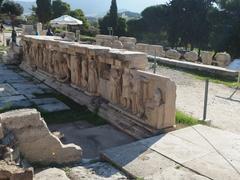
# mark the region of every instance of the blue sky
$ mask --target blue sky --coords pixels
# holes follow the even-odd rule
[[[109,9],[111,1],[112,0],[63,0],[71,4],[72,8],[79,8],[83,9],[85,13],[89,14],[93,13],[97,13],[96,14],[105,12]],[[146,8],[147,7],[153,5],[162,4],[167,2],[170,0],[117,0],[119,10],[120,9],[124,9],[136,12],[140,12]],[[20,1],[24,1],[33,2],[36,0],[18,0]]]

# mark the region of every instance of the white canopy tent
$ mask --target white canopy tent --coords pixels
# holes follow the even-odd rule
[[[64,15],[62,16],[57,18],[50,21],[50,24],[53,26],[60,26],[75,25],[82,25],[83,23],[82,21],[72,17],[68,15]]]

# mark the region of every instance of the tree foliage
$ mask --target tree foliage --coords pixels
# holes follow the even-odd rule
[[[7,0],[3,1],[0,2],[1,4],[1,13],[3,13],[7,14],[10,18],[12,22],[12,26],[14,29],[15,24],[15,20],[17,16],[19,16],[23,14],[23,10],[24,10],[22,6],[18,3],[13,1]]]
[[[51,0],[36,0],[36,14],[38,18],[38,20],[44,24],[48,22],[51,18],[52,13],[51,4]]]
[[[61,0],[54,0],[52,3],[52,18],[55,18],[60,17],[60,16],[69,14],[71,9],[69,4],[65,2],[64,2]]]
[[[126,35],[127,27],[126,20],[118,16],[118,13],[117,4],[116,0],[112,0],[111,7],[110,6],[110,11],[101,19],[99,19],[99,23],[100,33],[103,34],[109,34],[108,27],[112,27],[114,36],[115,35],[120,36]]]
[[[71,16],[82,21],[83,21],[83,26],[84,30],[87,30],[89,27],[90,26],[87,19],[84,14],[82,10],[80,9],[76,9],[69,12],[70,17]]]

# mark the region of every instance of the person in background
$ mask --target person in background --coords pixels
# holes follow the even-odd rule
[[[49,27],[47,31],[47,34],[45,35],[50,36],[54,36],[54,35],[50,27]]]
[[[0,33],[3,33],[4,29],[4,27],[2,23],[1,22],[0,29]]]
[[[15,43],[16,45],[17,39],[17,33],[15,29],[13,28],[11,37],[12,39],[12,43]]]

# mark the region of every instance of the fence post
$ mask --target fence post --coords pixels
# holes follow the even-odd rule
[[[206,120],[207,116],[207,112],[208,98],[209,83],[209,79],[206,79],[205,84],[205,88],[204,103],[204,107],[203,116],[203,120]]]
[[[153,69],[155,75],[156,73],[157,64],[156,55],[156,50],[155,50],[154,62]]]

